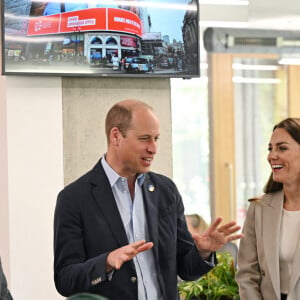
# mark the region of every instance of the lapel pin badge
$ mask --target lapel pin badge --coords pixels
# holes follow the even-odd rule
[[[148,191],[153,192],[154,192],[155,188],[151,183],[149,186],[148,184]]]

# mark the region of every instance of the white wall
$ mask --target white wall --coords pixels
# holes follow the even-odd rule
[[[0,76],[0,252],[3,268],[7,278],[9,280],[10,276],[9,267],[9,229],[8,222],[9,224],[8,201],[8,179],[7,144],[7,119],[6,113],[7,109],[6,102],[6,82],[5,78]]]
[[[23,77],[6,77],[7,148],[8,208],[8,222],[9,244],[5,246],[9,251],[9,286],[14,298],[18,300],[51,299],[61,299],[55,289],[53,281],[53,215],[57,192],[63,187],[63,160],[62,137],[62,95],[61,78]]]

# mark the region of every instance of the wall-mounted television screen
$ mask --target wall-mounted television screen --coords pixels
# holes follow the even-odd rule
[[[129,0],[125,1],[109,0],[47,0],[42,1],[32,0],[3,0],[2,5],[2,74],[7,75],[45,75],[68,76],[105,76],[120,77],[124,76],[165,77],[180,77],[187,78],[200,76],[199,41],[199,5],[197,0]]]

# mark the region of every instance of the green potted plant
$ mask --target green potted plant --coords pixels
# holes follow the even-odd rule
[[[181,298],[185,300],[236,300],[240,299],[238,290],[238,286],[235,280],[235,272],[236,272],[233,261],[231,256],[227,251],[222,253],[217,253],[218,265],[208,273],[195,281],[182,281],[178,283],[178,288]]]

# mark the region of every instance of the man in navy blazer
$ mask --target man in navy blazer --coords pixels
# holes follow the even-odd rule
[[[222,218],[217,218],[205,233],[191,236],[186,225],[182,200],[174,183],[168,178],[162,175],[150,172],[151,163],[156,153],[159,134],[159,122],[151,107],[144,103],[136,100],[124,100],[114,105],[108,113],[106,119],[107,151],[93,169],[63,189],[58,195],[54,220],[54,276],[56,287],[59,293],[66,296],[84,292],[98,294],[113,300],[172,300],[179,299],[177,288],[177,276],[185,280],[195,280],[213,268],[216,261],[214,251],[228,242],[241,237],[237,232],[240,228],[233,221],[221,226]]]

